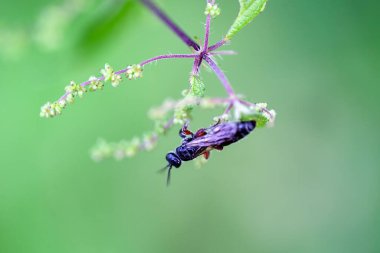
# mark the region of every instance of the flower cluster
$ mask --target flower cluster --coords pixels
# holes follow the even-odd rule
[[[102,139],[98,140],[98,141],[91,151],[91,155],[92,159],[96,161],[100,161],[110,157],[114,157],[115,159],[120,160],[127,157],[131,157],[135,156],[138,152],[143,151],[149,151],[153,149],[156,145],[158,140],[158,132],[152,132],[143,135],[142,137],[134,137],[131,141],[123,140],[118,142],[112,143],[113,142],[108,142]]]
[[[90,84],[89,85],[89,90],[92,91],[102,90],[104,87],[104,83],[94,76],[91,76],[89,79]]]
[[[127,157],[131,157],[135,155],[140,148],[140,140],[137,138],[135,138],[131,141],[126,141],[124,140],[117,143],[109,143],[104,140],[100,139],[97,143],[95,147],[91,150],[91,156],[93,160],[98,161],[99,161],[112,156],[119,160],[124,158]]]
[[[103,68],[100,72],[103,75],[104,79],[105,82],[110,81],[111,81],[111,85],[114,87],[118,87],[122,79],[121,75],[115,73],[113,69],[109,64],[105,64],[104,70]]]
[[[122,80],[121,74],[125,72],[128,79],[134,79],[142,77],[142,67],[139,65],[135,65],[129,66],[125,69],[115,72],[109,64],[105,64],[104,68],[100,70],[102,76],[100,77],[91,76],[88,80],[80,84],[78,84],[73,81],[69,82],[71,83],[65,87],[65,93],[58,101],[51,103],[50,101],[41,107],[40,116],[48,118],[53,117],[59,115],[68,103],[73,103],[76,97],[82,98],[87,91],[93,91],[103,90],[105,82],[110,82],[113,87],[118,87]]]
[[[220,15],[221,12],[220,9],[217,4],[207,3],[207,5],[204,13],[206,14],[204,15],[209,15],[213,18],[214,18]]]
[[[60,102],[56,102],[52,103],[48,102],[44,105],[41,107],[40,116],[43,117],[50,118],[48,117],[53,117],[57,115],[61,114],[62,110],[65,106],[66,105],[65,101],[58,101]]]
[[[78,84],[77,84],[73,81],[71,81],[69,85],[65,87],[65,90],[67,94],[71,94],[74,97],[83,97],[83,96],[86,91],[86,89],[82,86]]]
[[[129,66],[127,71],[126,72],[126,76],[129,80],[134,79],[141,78],[142,76],[142,69],[141,65],[137,64]]]

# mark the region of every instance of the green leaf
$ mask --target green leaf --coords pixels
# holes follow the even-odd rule
[[[240,6],[240,10],[238,15],[236,19],[230,28],[226,36],[226,39],[230,40],[232,37],[244,27],[248,24],[259,14],[265,9],[266,4],[267,0],[239,0]]]
[[[242,115],[240,119],[242,121],[248,121],[255,120],[256,122],[256,127],[259,128],[264,127],[268,124],[269,120],[268,118],[261,114],[257,113],[257,114],[246,115]]]
[[[200,97],[200,98],[204,97],[205,91],[205,86],[201,79],[197,76],[192,75],[190,78],[190,86],[189,95],[195,96],[196,97]]]

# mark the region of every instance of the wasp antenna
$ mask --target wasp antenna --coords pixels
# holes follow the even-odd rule
[[[166,169],[171,165],[169,164],[164,167],[158,170],[157,173],[162,173],[166,171]]]
[[[171,185],[170,184],[171,171],[172,167],[170,164],[168,167],[167,182],[167,186]]]

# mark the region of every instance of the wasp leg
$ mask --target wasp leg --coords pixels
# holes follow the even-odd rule
[[[213,148],[220,151],[223,150],[223,146],[213,146]]]
[[[210,151],[206,151],[208,152],[204,152],[203,155],[206,160],[209,159],[210,155]]]
[[[183,139],[187,138],[190,135],[193,139],[194,134],[189,130],[188,129],[188,123],[187,121],[179,131],[179,136]]]
[[[200,128],[202,129],[200,129],[195,133],[194,137],[198,137],[205,136],[207,134],[206,129]]]

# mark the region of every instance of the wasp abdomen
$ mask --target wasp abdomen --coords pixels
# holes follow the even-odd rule
[[[246,122],[241,122],[237,123],[237,127],[236,138],[239,140],[243,138],[248,135],[251,131],[253,131],[256,125],[256,122],[254,121],[248,121]]]

